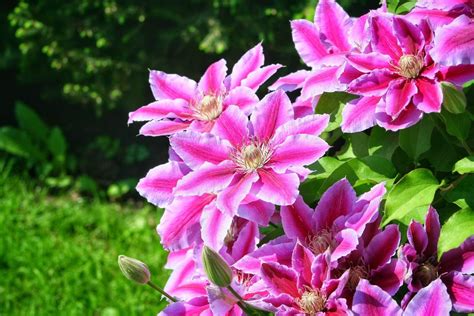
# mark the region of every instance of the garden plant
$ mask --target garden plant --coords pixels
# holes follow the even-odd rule
[[[156,285],[145,263],[125,256],[119,256],[119,265],[126,277],[138,283],[151,285],[169,304],[159,315],[444,315],[474,312],[474,137],[470,128],[474,117],[467,106],[474,76],[474,3],[470,0],[423,0],[401,4],[393,0],[359,17],[350,17],[335,0],[320,0],[316,7],[314,21],[299,19],[290,22],[295,49],[307,67],[285,75],[283,65],[266,61],[264,55],[265,42],[255,44],[232,66],[222,59],[211,64],[198,81],[157,70],[150,70],[149,81],[155,100],[130,113],[128,123],[144,122],[139,134],[152,137],[169,137],[169,161],[150,170],[138,183],[137,190],[147,201],[165,210],[157,229],[162,245],[169,253],[166,267],[172,274],[163,289]],[[259,88],[270,83],[269,91]]]

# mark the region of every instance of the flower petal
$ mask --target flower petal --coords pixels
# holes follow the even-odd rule
[[[167,74],[160,71],[150,70],[149,81],[153,94],[156,100],[165,99],[183,99],[190,102],[195,98],[197,92],[196,91],[197,86],[196,82],[192,80],[185,77],[174,74]]]
[[[460,246],[443,253],[440,259],[440,270],[443,272],[457,271],[468,274],[474,274],[474,236],[469,236]]]
[[[215,203],[211,203],[204,208],[200,218],[201,230],[201,237],[205,244],[210,247],[217,251],[221,249],[224,244],[224,240],[231,226],[232,222],[232,216],[227,215],[216,208]]]
[[[323,44],[320,39],[319,33],[314,23],[306,20],[292,20],[291,23],[292,35],[296,50],[302,59],[307,65],[312,66],[316,66],[321,58],[329,54],[326,48]]]
[[[256,223],[263,226],[267,226],[270,220],[272,215],[274,214],[275,208],[273,204],[265,202],[260,200],[257,200],[252,202],[240,205],[237,211],[237,215],[240,217]]]
[[[401,17],[393,17],[393,26],[396,36],[404,54],[418,55],[421,51],[424,46],[424,39],[422,34],[419,28],[406,20],[405,18]]]
[[[280,210],[280,214],[283,228],[286,236],[290,238],[297,239],[304,241],[310,236],[312,231],[311,226],[311,219],[313,211],[303,200],[303,198],[299,195],[294,204],[287,206],[282,206]]]
[[[370,284],[366,279],[361,279],[357,286],[353,301],[352,308],[356,315],[393,315],[402,316],[402,310],[390,295],[377,286]]]
[[[386,55],[390,56],[393,60],[398,61],[403,54],[394,33],[392,19],[379,15],[375,15],[377,16],[372,16],[369,20],[371,35],[371,43],[373,50]]]
[[[277,128],[271,143],[275,146],[281,143],[286,140],[288,136],[303,135],[301,134],[308,135],[318,136],[324,131],[328,124],[329,120],[329,115],[325,114],[321,115],[315,115],[311,114],[295,120],[291,120]]]
[[[472,52],[474,49],[474,24],[469,16],[462,15],[447,26],[441,27],[436,30],[433,47],[430,51],[431,56],[436,63],[447,66],[454,66],[462,64],[474,64],[474,55]]]
[[[168,98],[163,100],[153,102],[134,111],[129,113],[128,123],[139,121],[148,121],[157,119],[170,118],[188,118],[192,114],[188,107],[188,102],[182,99],[169,100]]]
[[[394,74],[384,69],[377,69],[369,73],[361,76],[350,83],[348,88],[348,92],[357,94],[365,96],[383,96],[386,92],[389,85],[393,80],[397,78]]]
[[[246,79],[242,80],[241,84],[244,86],[249,88],[255,91],[272,76],[276,73],[276,71],[282,67],[284,67],[282,65],[278,64],[272,64],[258,69],[252,72],[248,75]]]
[[[393,224],[385,227],[385,230],[377,234],[369,243],[366,247],[364,255],[365,262],[371,267],[369,268],[375,269],[388,263],[390,259],[395,253],[400,241],[400,232],[397,225]]]
[[[335,262],[339,259],[346,256],[350,253],[357,248],[358,242],[358,234],[352,229],[348,228],[342,230],[334,237],[337,242],[337,246],[332,250],[331,255],[331,262]]]
[[[258,103],[254,112],[251,117],[251,121],[254,133],[260,141],[268,141],[274,134],[276,129],[288,121],[294,119],[293,109],[292,105],[287,95],[282,90],[278,90],[269,94],[268,94]]]
[[[470,275],[463,274],[458,272],[454,272],[442,277],[442,279],[447,288],[447,290],[451,298],[453,305],[454,309],[458,312],[471,313],[474,311],[474,276]]]
[[[355,211],[353,215],[346,220],[345,226],[354,229],[360,237],[363,233],[367,224],[373,222],[377,217],[379,213],[379,207],[382,199],[386,191],[384,183],[379,183],[373,187],[370,191],[365,193],[359,197],[354,207]]]
[[[234,66],[230,77],[231,81],[230,88],[232,89],[236,87],[241,85],[242,81],[248,77],[250,73],[260,68],[264,63],[264,58],[263,49],[260,43],[255,46],[246,52],[237,62]]]
[[[235,164],[231,160],[226,160],[216,165],[207,162],[203,163],[200,167],[189,173],[177,182],[177,185],[174,191],[175,195],[180,196],[201,195],[204,193],[217,193],[221,191],[229,185],[234,177],[236,170]]]
[[[288,136],[285,141],[276,147],[269,161],[266,165],[279,172],[283,172],[292,167],[304,166],[312,163],[323,156],[325,152],[329,149],[329,145],[322,139],[316,136],[315,135],[300,135]]]
[[[172,192],[177,183],[189,170],[184,164],[177,162],[171,161],[167,163],[156,167],[148,172],[146,176],[139,181],[136,188],[140,195],[146,198],[151,203],[160,207],[165,207],[173,198]]]
[[[276,204],[277,205],[289,205],[294,203],[298,195],[298,187],[300,182],[298,177],[295,173],[279,174],[271,170],[261,169],[258,172],[260,179],[261,187],[257,194],[257,197],[267,202]]]
[[[385,291],[391,295],[395,295],[395,294],[400,288],[403,284],[404,280],[407,270],[406,265],[402,260],[392,259],[389,263],[379,267],[375,270],[372,270],[370,278],[371,283],[380,287]]]
[[[140,127],[139,134],[146,136],[160,136],[171,135],[184,130],[190,126],[190,122],[187,122],[175,120],[153,120]]]
[[[269,290],[275,294],[285,293],[295,298],[300,296],[299,294],[296,282],[297,277],[297,273],[292,269],[276,263],[263,263],[261,267],[261,277],[269,287]]]
[[[259,100],[257,96],[250,88],[241,86],[233,89],[227,94],[223,101],[223,106],[225,108],[231,105],[235,105],[239,107],[244,113],[248,115],[256,104],[257,104]]]
[[[428,211],[426,215],[425,224],[425,229],[427,236],[428,240],[428,244],[425,251],[424,255],[428,256],[432,256],[437,255],[439,236],[440,238],[440,222],[438,214],[434,208],[430,206]],[[474,239],[473,241],[472,248],[474,252]],[[474,261],[473,263],[473,269],[474,267]],[[474,269],[472,271],[474,274]]]
[[[233,182],[224,190],[220,192],[217,198],[217,205],[220,210],[230,215],[234,215],[237,211],[239,206],[249,192],[254,182],[258,181],[258,175],[254,172],[241,175],[236,175]]]
[[[237,106],[231,105],[220,115],[216,122],[214,126],[213,133],[218,136],[222,139],[226,139],[236,148],[240,148],[249,138],[249,132],[247,127],[248,123],[248,118]]]
[[[324,229],[331,229],[332,226],[337,218],[348,215],[352,212],[356,198],[355,192],[347,179],[340,180],[331,186],[322,196],[314,212],[312,220],[313,231],[319,232]]]
[[[353,67],[362,72],[369,72],[376,69],[382,69],[389,68],[391,59],[389,56],[374,52],[368,53],[351,53],[346,57],[348,61]]]
[[[275,91],[274,90],[280,89],[284,91],[294,91],[294,90],[302,88],[303,84],[307,77],[310,73],[310,71],[306,70],[300,70],[293,73],[291,73],[285,76],[281,77],[269,87],[269,90]]]
[[[311,286],[312,274],[312,264],[315,258],[313,254],[310,250],[303,246],[298,242],[296,244],[292,254],[292,268],[297,272],[298,276],[298,288],[304,288],[304,286]]]
[[[341,128],[344,133],[353,133],[363,131],[375,125],[375,115],[376,107],[380,100],[380,97],[361,97],[361,98],[348,102],[345,106],[342,113],[342,119]]]
[[[424,78],[419,78],[416,82],[418,93],[413,97],[413,102],[418,109],[426,113],[431,113],[433,112],[438,113],[441,111],[441,107],[443,100],[443,94],[442,89],[440,83],[430,79]]]
[[[457,66],[443,67],[441,70],[443,81],[447,81],[459,86],[461,86],[465,83],[471,80],[474,80],[474,65],[459,65]]]
[[[213,164],[218,164],[223,161],[229,159],[230,149],[228,145],[214,135],[207,133],[199,133],[191,131],[186,131],[175,135],[169,140],[172,148],[183,160],[186,164],[192,168],[197,168],[205,162],[209,162]]]
[[[258,224],[251,222],[247,222],[244,226],[240,231],[232,247],[232,258],[236,261],[253,252],[257,249],[257,244],[259,239],[259,235]]]
[[[327,40],[341,51],[345,52],[350,50],[351,46],[348,41],[348,33],[352,22],[349,16],[340,5],[333,0],[320,0],[316,6],[315,19],[315,24],[326,40]]]
[[[405,310],[405,314],[409,315],[418,316],[430,315],[437,316],[442,316],[449,315],[452,305],[446,287],[440,279],[438,279],[430,283],[427,287],[421,289],[413,298],[408,304]]]
[[[417,93],[417,87],[415,83],[411,80],[402,79],[398,79],[391,82],[387,91],[385,99],[386,103],[386,113],[394,118],[398,117],[403,110],[407,107],[410,102],[412,97]]]
[[[428,244],[428,237],[423,227],[419,222],[412,220],[408,228],[407,235],[408,239],[410,243],[415,249],[420,254],[424,252]]]
[[[341,91],[344,86],[339,82],[338,77],[341,71],[341,68],[337,66],[330,67],[325,67],[317,69],[313,69],[307,78],[303,86],[301,94],[301,98],[307,98],[316,96],[321,94],[324,92],[328,92]]]
[[[206,95],[216,95],[223,91],[224,87],[223,83],[227,73],[226,60],[222,59],[210,65],[205,72],[198,84],[198,88]]]
[[[403,112],[395,119],[385,113],[385,111],[383,108],[383,104],[379,103],[376,109],[376,116],[377,124],[387,130],[394,131],[410,127],[420,121],[423,116],[423,112],[418,110],[415,106],[411,105],[407,106]]]

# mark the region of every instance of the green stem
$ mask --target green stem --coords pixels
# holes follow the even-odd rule
[[[466,150],[469,155],[472,155],[472,151],[470,147],[468,145],[463,139],[461,142],[461,144],[465,150]]]
[[[244,300],[230,285],[226,288],[241,302],[245,301]]]
[[[159,292],[161,294],[166,297],[173,302],[177,302],[177,299],[173,297],[167,293],[162,289],[151,281],[150,281],[146,284],[148,285],[152,288]]]

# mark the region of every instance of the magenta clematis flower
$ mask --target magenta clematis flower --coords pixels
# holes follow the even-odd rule
[[[192,170],[178,182],[173,194],[180,196],[197,196],[207,193],[217,194],[216,203],[217,208],[230,216],[238,215],[255,222],[267,222],[272,214],[265,214],[265,218],[249,209],[243,215],[239,210],[239,206],[249,195],[266,202],[278,205],[288,205],[293,203],[297,197],[300,178],[305,178],[309,171],[303,166],[314,162],[324,154],[329,146],[318,136],[328,124],[328,115],[313,115],[295,120],[292,106],[286,94],[280,90],[268,95],[258,104],[250,119],[236,106],[230,106],[223,112],[213,128],[213,134],[188,131],[176,134],[170,141],[172,147],[176,152]]]
[[[448,316],[451,309],[451,302],[445,286],[440,280],[436,280],[416,294],[406,308],[402,310],[391,296],[390,294],[384,291],[380,287],[371,284],[365,280],[361,280],[358,285],[355,293],[352,308],[355,315],[373,315],[414,316],[423,316],[427,315],[438,316]]]
[[[407,233],[409,243],[400,248],[399,254],[401,259],[406,262],[408,268],[408,272],[406,280],[410,291],[405,301],[407,301],[418,291],[427,286],[435,280],[439,279],[445,284],[455,310],[459,312],[474,312],[474,276],[470,275],[474,273],[474,235],[467,239],[458,247],[443,253],[438,261],[438,242],[440,234],[440,224],[437,212],[434,208],[430,208],[426,216],[425,222],[424,226],[416,221],[412,221],[409,226]]]
[[[474,77],[471,65],[460,66],[462,59],[466,64],[471,61],[466,58],[468,44],[464,45],[459,49],[452,51],[452,56],[439,58],[439,64],[433,60],[440,56],[442,51],[446,55],[450,54],[448,44],[441,39],[433,40],[433,35],[428,23],[424,19],[418,27],[401,17],[393,17],[378,15],[370,18],[371,53],[352,53],[347,56],[348,62],[363,74],[349,84],[349,92],[363,96],[347,104],[343,112],[342,128],[343,132],[355,132],[364,130],[376,124],[381,126],[388,130],[399,130],[415,124],[421,119],[424,113],[440,112],[443,99],[441,87],[441,81],[450,81],[456,84],[461,84]],[[458,63],[445,64],[455,67],[442,67],[442,58],[454,60]]]
[[[406,16],[407,19],[413,23],[417,24],[424,19],[428,19],[435,29],[440,26],[451,23],[454,19],[462,15],[472,18],[474,15],[474,3],[470,0],[419,0],[414,7]]]
[[[263,47],[259,44],[243,55],[233,68],[231,74],[227,76],[226,61],[222,59],[210,65],[198,83],[188,78],[173,74],[169,74],[159,71],[151,71],[149,79],[152,91],[156,101],[140,108],[129,114],[129,123],[136,121],[150,121],[140,129],[140,134],[147,136],[154,136],[169,135],[187,129],[203,131],[210,131],[222,112],[230,105],[235,105],[248,114],[258,101],[255,91],[282,66],[278,64],[274,64],[263,67],[264,62]]]
[[[330,265],[328,253],[324,253],[314,256],[312,252],[297,242],[292,253],[290,266],[274,262],[262,264],[260,274],[262,282],[269,292],[262,300],[273,305],[276,309],[275,315],[350,315],[345,300],[340,295],[348,278],[348,273],[344,274],[338,279],[330,279]]]
[[[342,179],[330,187],[322,196],[314,212],[304,202],[300,196],[292,206],[285,206],[281,208],[282,225],[287,236],[298,240],[315,254],[319,254],[329,250],[332,263],[347,255],[357,247],[359,240],[367,224],[376,220],[378,216],[378,208],[385,191],[383,183],[373,187],[371,191],[364,194],[357,198],[355,192],[350,184],[346,179]]]

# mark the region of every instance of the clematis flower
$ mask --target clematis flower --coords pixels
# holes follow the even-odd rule
[[[263,47],[259,44],[243,55],[233,68],[231,74],[227,76],[226,60],[222,59],[210,65],[198,83],[186,77],[152,70],[149,79],[152,91],[156,101],[144,106],[129,114],[129,123],[136,121],[149,121],[140,130],[140,134],[147,136],[153,136],[170,135],[183,130],[189,129],[203,131],[210,131],[222,112],[230,105],[236,105],[247,114],[258,101],[255,91],[279,69],[282,65],[274,64],[262,67],[264,63]]]
[[[405,299],[407,301],[417,292],[431,283],[439,279],[444,283],[451,298],[454,309],[459,312],[474,312],[474,276],[470,275],[474,273],[474,236],[469,237],[458,247],[450,250],[442,254],[438,261],[438,242],[440,234],[440,224],[438,214],[434,208],[430,208],[426,216],[425,222],[424,226],[416,221],[412,221],[409,226],[407,233],[409,243],[400,248],[399,254],[400,258],[405,261],[408,267],[408,271],[406,280],[409,290],[413,293],[409,293]]]
[[[376,220],[378,216],[378,209],[382,198],[386,191],[383,183],[373,187],[371,191],[364,194],[357,198],[355,192],[350,184],[346,179],[342,179],[331,186],[323,195],[314,211],[306,205],[300,196],[292,206],[285,206],[281,208],[282,225],[287,236],[298,240],[315,254],[320,254],[328,250],[332,262],[337,260],[355,250],[367,224]]]
[[[427,287],[423,289],[414,296],[412,300],[403,311],[389,293],[385,292],[380,287],[371,284],[365,280],[361,280],[358,285],[355,293],[352,308],[355,315],[373,315],[414,316],[422,316],[426,315],[441,316],[449,315],[451,308],[451,303],[445,285],[439,280],[434,281]]]
[[[470,0],[418,0],[414,8],[405,16],[411,23],[419,24],[424,19],[428,19],[435,30],[437,27],[451,23],[454,19],[462,15],[465,15],[471,18],[474,16],[474,3]]]
[[[449,65],[454,67],[445,68],[433,61],[439,50],[448,55],[446,43],[441,40],[435,40],[433,45],[433,35],[428,22],[424,21],[418,27],[401,17],[389,17],[380,15],[369,18],[370,26],[371,52],[365,53],[352,53],[347,56],[348,62],[363,74],[349,84],[349,92],[363,96],[345,105],[341,128],[345,132],[355,132],[364,130],[376,124],[381,126],[388,130],[399,130],[415,124],[421,119],[424,113],[440,112],[443,99],[440,81],[449,81],[459,85],[474,77],[471,65],[460,66],[460,63]],[[467,45],[454,52],[453,57],[446,57],[457,60],[465,58]]]
[[[276,262],[266,263],[262,263],[260,275],[263,283],[269,291],[269,295],[263,298],[262,300],[275,306],[277,310],[275,315],[345,315],[350,314],[344,299],[340,297],[341,292],[344,287],[348,277],[347,273],[337,279],[330,279],[330,268],[329,255],[325,253],[314,256],[312,252],[297,242],[291,255],[291,266],[284,265]]]
[[[245,215],[239,212],[239,206],[249,194],[257,199],[277,205],[288,205],[293,203],[297,197],[300,178],[305,178],[309,171],[304,166],[314,162],[324,154],[330,146],[318,136],[328,124],[328,115],[313,115],[295,120],[292,106],[286,94],[280,90],[268,95],[258,104],[250,119],[236,106],[230,106],[223,112],[213,128],[213,134],[188,131],[176,134],[170,141],[172,147],[176,152],[193,170],[178,182],[174,192],[177,196],[197,196],[210,193],[217,194],[216,207],[230,216],[238,215],[255,222],[267,222],[272,214],[266,214],[262,219],[262,215],[247,209]]]

